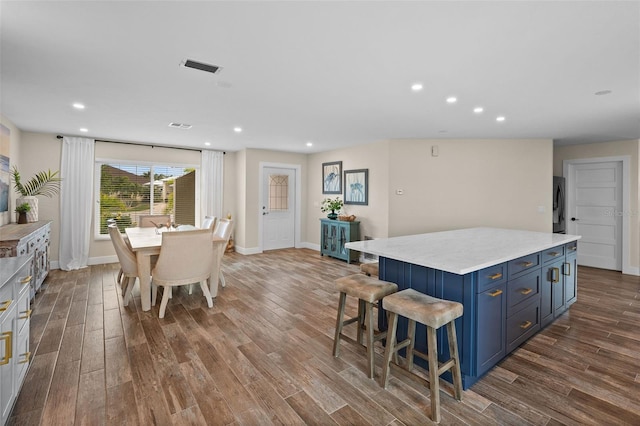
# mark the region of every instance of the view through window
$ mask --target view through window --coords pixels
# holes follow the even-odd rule
[[[115,219],[121,232],[128,227],[134,227],[138,225],[139,215],[158,214],[170,214],[172,224],[186,224],[195,225],[196,197],[196,169],[164,165],[148,165],[101,163],[99,181],[100,198],[99,203],[99,234],[107,234],[107,219]]]

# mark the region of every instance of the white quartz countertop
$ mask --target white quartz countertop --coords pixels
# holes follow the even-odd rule
[[[418,265],[462,275],[553,247],[578,240],[582,236],[495,228],[471,228],[364,241],[350,242],[344,245],[349,249],[355,250]]]

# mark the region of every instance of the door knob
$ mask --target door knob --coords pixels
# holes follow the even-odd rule
[[[574,217],[573,218],[572,216],[571,221],[578,221],[580,220]]]
[[[268,212],[264,212],[261,214],[265,215],[268,215]]]

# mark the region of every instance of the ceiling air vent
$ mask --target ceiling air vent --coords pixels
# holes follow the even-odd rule
[[[178,123],[173,122],[169,124],[169,127],[187,130],[193,127],[189,124]]]
[[[215,74],[221,69],[221,67],[200,62],[195,61],[193,60],[187,59],[183,62],[183,66],[186,67],[195,69]]]

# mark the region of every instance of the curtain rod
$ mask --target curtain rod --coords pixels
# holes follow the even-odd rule
[[[152,145],[132,142],[116,141],[97,139],[93,139],[97,142],[115,143],[132,145],[143,146],[154,148],[156,147],[161,148],[179,149],[183,150],[187,150],[201,152],[203,151],[200,149],[180,147],[170,146],[156,145]],[[61,135],[57,135],[56,138],[61,139],[64,137]],[[223,155],[227,153],[223,151]]]

